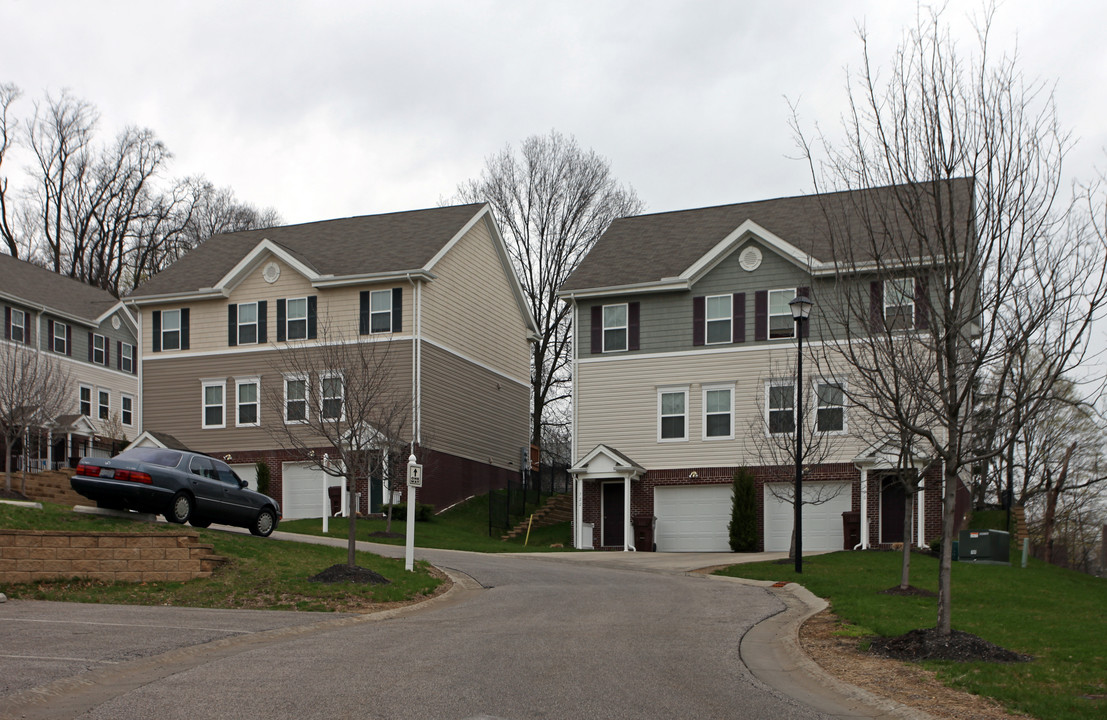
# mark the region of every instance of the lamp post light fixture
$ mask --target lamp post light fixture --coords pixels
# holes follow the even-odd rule
[[[795,323],[798,350],[795,392],[795,477],[794,500],[794,531],[795,573],[802,574],[802,473],[803,451],[802,445],[803,415],[802,401],[803,397],[803,323],[808,321],[813,302],[807,297],[798,295],[788,303]]]

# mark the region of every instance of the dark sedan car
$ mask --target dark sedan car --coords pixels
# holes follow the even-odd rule
[[[202,527],[217,523],[248,528],[252,534],[265,537],[272,533],[281,517],[279,504],[270,497],[252,490],[222,461],[202,454],[159,448],[134,448],[109,459],[87,457],[82,459],[71,481],[73,490],[105,507],[163,514],[168,521]]]

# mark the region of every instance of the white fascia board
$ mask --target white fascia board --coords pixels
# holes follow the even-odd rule
[[[316,288],[331,288],[376,283],[402,281],[406,282],[412,279],[418,279],[426,281],[434,280],[438,276],[423,269],[416,269],[407,271],[393,271],[344,276],[328,276],[323,279],[311,281],[311,285]]]
[[[174,302],[186,302],[200,300],[226,298],[230,293],[210,288],[203,288],[195,291],[171,293],[138,297],[128,297],[127,301],[136,306],[163,304]]]
[[[265,237],[245,256],[215,284],[213,289],[219,290],[227,294],[251,271],[263,261],[267,255],[276,256],[310,281],[316,281],[325,277],[305,265],[284,249]]]
[[[101,324],[114,313],[118,311],[122,311],[123,315],[133,329],[137,331],[137,320],[127,307],[124,301],[120,300],[113,306],[96,318],[96,323]]]
[[[557,294],[562,300],[571,301],[582,299],[613,296],[646,294],[660,292],[684,291],[691,289],[691,283],[687,280],[680,278],[664,278],[663,280],[627,285],[592,288],[577,290],[560,290]]]
[[[443,257],[463,238],[481,218],[490,212],[490,206],[486,203],[481,208],[449,241],[445,243],[433,257],[428,262],[423,269],[430,272],[437,263]]]
[[[839,274],[863,274],[867,272],[885,272],[906,269],[916,269],[922,266],[929,267],[938,267],[944,264],[933,257],[918,256],[894,262],[872,261],[854,264],[843,262],[835,262],[821,263],[812,267],[811,272],[812,276],[833,276]]]
[[[694,263],[679,276],[693,284],[729,255],[740,245],[751,236],[756,238],[790,261],[805,269],[821,268],[824,264],[751,220],[746,220]]]

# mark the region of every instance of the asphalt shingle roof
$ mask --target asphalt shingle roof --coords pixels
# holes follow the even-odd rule
[[[36,307],[45,307],[53,311],[92,322],[119,301],[107,291],[7,255],[0,254],[0,294],[16,298]]]
[[[483,205],[472,204],[367,216],[363,216],[223,234],[209,238],[168,268],[142,284],[128,296],[133,298],[189,292],[212,287],[262,240],[267,239],[280,246],[306,265],[322,275],[344,276],[407,271],[421,268],[476,215]]]

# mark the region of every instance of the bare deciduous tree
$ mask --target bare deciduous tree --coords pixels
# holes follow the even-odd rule
[[[798,142],[809,160],[817,188],[854,191],[827,195],[828,217],[852,217],[851,226],[826,223],[835,263],[843,313],[827,318],[841,342],[826,346],[834,361],[850,367],[850,404],[867,412],[891,432],[911,434],[915,448],[942,464],[944,479],[942,547],[936,632],[943,637],[951,634],[951,555],[956,495],[963,474],[1003,452],[1028,420],[1041,411],[1058,379],[1085,357],[1090,328],[1107,299],[1103,241],[1090,233],[1087,220],[1062,197],[1062,160],[1071,143],[1069,135],[1059,126],[1050,86],[1025,79],[1012,56],[993,57],[988,40],[991,12],[978,23],[979,47],[976,57],[962,57],[937,11],[921,12],[882,81],[869,55],[866,33],[859,31],[864,48],[861,70],[848,86],[850,104],[841,144],[822,138],[818,155],[795,121]],[[997,429],[987,447],[973,442],[974,390],[986,374],[995,380],[997,390],[988,414]],[[1016,367],[1029,345],[1039,349],[1031,369]]]
[[[44,427],[57,416],[70,409],[72,398],[68,373],[50,356],[14,342],[0,341],[0,438],[3,442],[5,477],[5,488],[10,492],[12,479],[11,454],[13,445],[29,428]],[[26,470],[19,492],[25,492]]]
[[[644,207],[632,188],[621,186],[612,174],[609,161],[594,152],[581,149],[574,138],[552,131],[548,135],[527,137],[516,152],[510,145],[488,159],[479,177],[458,185],[456,201],[490,203],[538,327],[539,340],[533,346],[531,375],[532,397],[532,443],[541,449],[545,426],[562,419],[550,420],[546,408],[570,400],[571,315],[569,306],[556,296],[560,287],[615,218],[639,213]]]
[[[356,508],[355,495],[358,481],[380,476],[388,479],[393,463],[403,452],[411,414],[410,383],[390,341],[367,341],[345,331],[336,323],[319,318],[317,341],[308,348],[291,342],[277,345],[277,360],[271,365],[275,375],[266,382],[262,397],[270,415],[285,420],[264,425],[272,437],[285,448],[296,450],[318,470],[330,476],[347,478],[349,521],[347,565],[355,566]],[[333,448],[334,457],[326,457],[316,448]]]

